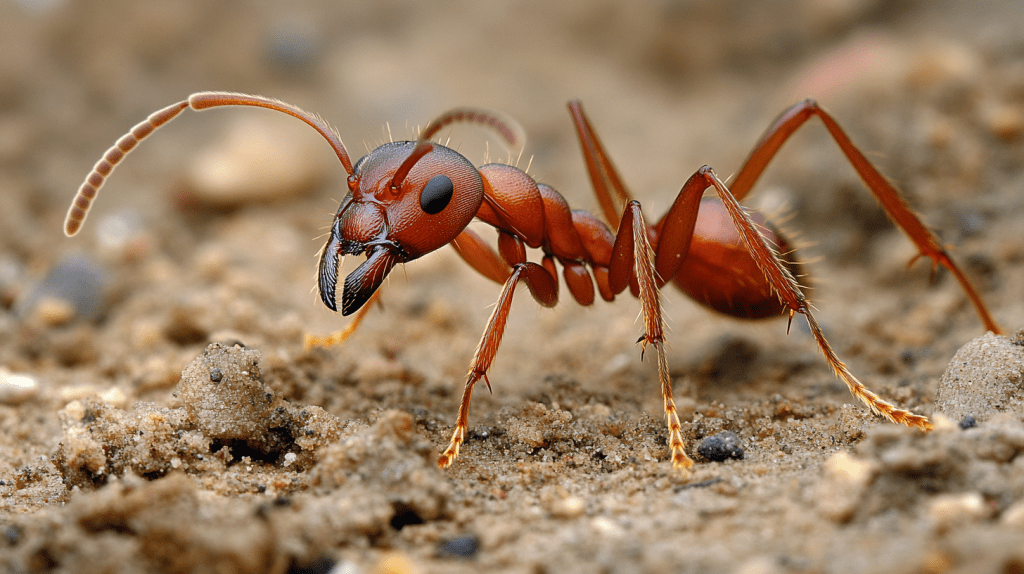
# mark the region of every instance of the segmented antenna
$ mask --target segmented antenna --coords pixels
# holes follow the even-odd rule
[[[458,123],[474,123],[490,129],[504,140],[514,155],[525,145],[525,133],[521,126],[514,120],[504,115],[494,111],[472,108],[458,108],[447,111],[434,119],[423,129],[417,141],[421,143],[431,140],[439,131],[447,126]]]
[[[199,92],[191,95],[187,100],[172,105],[155,112],[134,127],[111,147],[96,164],[79,189],[70,206],[64,224],[65,234],[70,237],[75,235],[81,228],[100,189],[114,169],[132,149],[157,129],[171,120],[187,108],[198,111],[221,106],[250,106],[271,109],[296,117],[317,130],[330,144],[349,175],[354,172],[346,149],[336,131],[320,117],[290,104],[275,99],[246,94],[226,92]]]
[[[144,138],[182,112],[190,103],[186,100],[172,105],[153,113],[134,127],[111,147],[95,165],[80,187],[69,208],[64,225],[64,232],[69,237],[74,236],[79,231],[87,216],[93,202],[106,179],[112,172],[118,163]]]

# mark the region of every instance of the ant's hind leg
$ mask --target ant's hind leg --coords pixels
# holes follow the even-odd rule
[[[785,110],[763,136],[731,183],[730,189],[734,197],[739,201],[743,199],[788,138],[811,118],[817,116],[822,122],[835,142],[864,183],[874,195],[889,217],[912,240],[919,250],[918,257],[925,256],[932,260],[933,270],[941,265],[953,274],[972,303],[986,329],[1000,335],[1002,331],[991,315],[985,303],[973,285],[936,237],[921,221],[897,191],[852,142],[841,126],[811,98],[796,104]]]

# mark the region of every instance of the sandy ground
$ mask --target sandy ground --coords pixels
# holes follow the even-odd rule
[[[1020,2],[748,1],[627,3],[600,2],[286,3],[14,0],[0,5],[0,569],[13,572],[923,572],[1022,572],[1024,567],[1024,430],[1021,416],[1024,237],[1024,6]],[[655,364],[639,360],[636,299],[582,308],[567,299],[547,310],[520,293],[490,380],[474,397],[469,439],[454,467],[442,472],[432,464],[451,432],[467,366],[499,287],[469,270],[448,247],[396,270],[362,328],[340,348],[305,351],[302,336],[344,326],[312,293],[317,252],[345,184],[330,150],[305,126],[260,110],[187,112],[135,151],[103,191],[82,234],[67,240],[60,227],[73,192],[104,149],[145,115],[203,88],[249,92],[282,98],[328,118],[356,157],[384,141],[410,137],[435,114],[460,104],[498,109],[520,120],[530,140],[519,165],[562,192],[574,207],[597,210],[564,103],[579,97],[629,185],[653,219],[665,211],[685,179],[704,163],[729,176],[776,114],[803,97],[818,97],[953,250],[1010,338],[986,337],[955,353],[986,331],[952,277],[921,262],[907,270],[915,249],[887,220],[819,125],[800,130],[746,202],[771,214],[803,245],[819,319],[840,356],[869,387],[905,408],[935,417],[939,428],[929,435],[881,422],[834,380],[801,323],[787,337],[784,319],[747,323],[704,311],[673,288],[664,291],[675,394],[695,467],[689,473],[671,469]],[[450,142],[476,163],[505,157],[476,131],[459,129]],[[728,430],[744,457],[708,461]]]

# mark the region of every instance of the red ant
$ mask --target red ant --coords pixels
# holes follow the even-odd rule
[[[450,467],[464,441],[472,390],[481,377],[490,389],[487,373],[501,341],[516,285],[523,280],[539,304],[553,307],[558,301],[557,261],[571,296],[581,305],[593,305],[596,290],[608,302],[628,287],[640,299],[645,332],[638,343],[655,347],[674,468],[686,468],[694,464],[686,453],[674,402],[666,356],[659,289],[670,280],[701,304],[736,317],[757,318],[801,313],[833,372],[869,409],[893,422],[926,430],[933,428],[927,418],[893,406],[862,385],[832,351],[794,277],[800,269],[786,240],[757,214],[757,224],[739,205],[783,143],[811,117],[817,116],[890,217],[934,264],[948,268],[961,284],[989,331],[1000,332],[977,292],[931,232],[914,215],[896,191],[852,143],[833,118],[810,99],[788,108],[762,137],[729,188],[705,165],[688,179],[667,214],[654,227],[646,224],[639,203],[630,197],[578,102],[569,105],[593,186],[609,226],[586,211],[571,210],[562,195],[511,165],[489,164],[477,168],[458,152],[431,141],[442,128],[457,123],[476,123],[492,129],[514,148],[523,144],[516,125],[491,112],[471,109],[452,110],[429,122],[416,141],[391,142],[378,147],[353,165],[337,133],[321,118],[278,100],[235,93],[201,92],[148,116],[106,152],[78,191],[64,223],[68,237],[78,232],[100,187],[116,165],[141,140],[188,108],[198,111],[228,105],[263,107],[288,114],[312,126],[330,143],[346,171],[349,192],[340,205],[319,260],[318,291],[325,306],[337,311],[336,291],[341,256],[365,254],[366,259],[345,278],[341,300],[342,315],[359,312],[347,329],[329,337],[307,337],[307,347],[343,341],[362,317],[386,276],[396,264],[408,262],[450,243],[465,261],[485,276],[504,286],[473,357],[451,442],[438,459],[439,467]],[[498,230],[498,252],[466,226],[475,216]],[[541,263],[527,261],[526,246],[544,251]],[[718,198],[701,198],[708,187],[714,187]]]

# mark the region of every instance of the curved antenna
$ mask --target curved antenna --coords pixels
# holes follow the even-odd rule
[[[433,149],[433,143],[429,141],[420,141],[413,149],[409,156],[403,161],[395,171],[390,184],[390,191],[393,196],[397,196],[404,180],[412,168],[419,160]]]
[[[525,133],[521,126],[514,120],[498,112],[474,108],[457,108],[448,111],[435,118],[425,127],[418,138],[418,142],[429,141],[442,129],[450,125],[458,123],[474,123],[490,129],[504,140],[513,151],[517,151],[525,146]]]
[[[391,182],[392,191],[397,192],[412,167],[425,155],[431,151],[433,145],[430,140],[441,130],[446,127],[458,123],[471,123],[480,125],[491,130],[501,138],[509,147],[513,156],[525,146],[525,133],[521,126],[514,120],[500,113],[488,110],[473,108],[456,108],[446,112],[435,118],[424,128],[417,140],[417,145],[406,159],[396,170]]]
[[[69,208],[64,224],[65,235],[69,237],[74,236],[79,231],[87,216],[93,202],[106,179],[118,164],[139,142],[161,126],[180,114],[189,104],[187,100],[172,105],[153,113],[123,136],[111,147],[95,165],[78,190]]]
[[[317,115],[276,99],[231,92],[199,92],[193,94],[187,99],[157,111],[135,126],[112,146],[95,165],[77,192],[69,208],[64,225],[64,233],[70,237],[78,233],[100,189],[113,170],[131,150],[158,128],[167,123],[187,108],[200,111],[214,107],[235,105],[267,108],[287,114],[301,120],[312,127],[325,138],[334,150],[350,177],[353,173],[353,168],[348,154],[337,132],[324,120]]]
[[[275,110],[292,116],[303,121],[323,136],[334,150],[349,176],[353,174],[353,169],[348,153],[335,129],[319,116],[277,99],[232,92],[198,92],[188,97],[188,103],[194,110],[199,111],[214,107],[235,105],[259,107]]]

